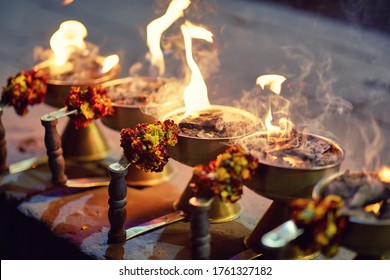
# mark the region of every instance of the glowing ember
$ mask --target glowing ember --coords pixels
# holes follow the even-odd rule
[[[205,40],[209,42],[213,42],[212,37],[212,33],[206,29],[194,25],[187,21],[186,20],[186,24],[181,25],[181,29],[184,39],[186,51],[186,55],[187,63],[191,71],[190,81],[184,91],[184,95],[183,95],[186,111],[183,117],[186,117],[194,113],[194,112],[206,109],[211,106],[208,97],[207,87],[205,83],[199,68],[193,58],[192,53],[192,38],[201,39]]]
[[[380,210],[383,204],[383,201],[380,202],[367,205],[364,207],[364,211],[373,213],[374,215],[378,216],[380,214]]]
[[[163,75],[165,72],[165,66],[163,53],[160,46],[161,37],[163,32],[167,29],[178,19],[183,16],[183,11],[191,4],[191,0],[172,0],[165,14],[149,23],[147,27],[147,44],[151,57],[151,64],[157,68],[159,72],[159,75]]]
[[[301,158],[297,156],[283,156],[282,159],[287,162],[293,167],[303,166],[302,165],[304,164],[304,160]],[[274,156],[273,158],[276,159],[278,158]]]

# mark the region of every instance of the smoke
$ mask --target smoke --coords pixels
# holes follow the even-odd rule
[[[292,121],[295,128],[300,131],[327,137],[339,143],[346,153],[343,165],[345,168],[357,170],[366,169],[376,169],[383,165],[386,156],[383,152],[386,146],[383,128],[369,112],[364,112],[354,107],[353,103],[340,96],[339,92],[346,84],[339,80],[334,69],[331,56],[325,53],[314,54],[304,46],[283,46],[282,49],[286,57],[286,64],[279,67],[282,71],[281,75],[287,78],[283,84],[280,96],[273,94],[268,89],[263,90],[258,86],[242,92],[242,98],[235,102],[235,106],[248,111],[257,116],[260,120],[257,130],[265,130],[265,119],[270,107],[272,111],[272,123],[276,126],[281,118],[286,117]],[[354,94],[348,88],[350,94]]]
[[[175,78],[171,78],[165,79],[165,83],[159,88],[153,92],[149,96],[149,101],[147,105],[140,107],[140,111],[148,115],[152,116],[156,119],[161,119],[163,116],[177,108],[183,107],[184,105],[182,97],[185,85],[182,81]]]
[[[385,146],[385,140],[382,129],[377,120],[371,116],[363,114],[356,109],[351,102],[338,95],[335,89],[335,85],[338,79],[333,68],[331,56],[323,53],[315,56],[307,51],[302,47],[296,48],[285,48],[287,57],[290,62],[294,61],[299,64],[300,73],[290,77],[287,83],[288,92],[286,93],[286,97],[291,103],[291,115],[294,123],[300,130],[328,137],[340,143],[346,153],[344,164],[346,168],[359,170],[362,169],[375,169],[381,166],[381,151]]]

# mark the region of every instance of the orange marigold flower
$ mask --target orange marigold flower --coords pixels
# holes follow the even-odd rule
[[[47,90],[47,78],[43,75],[41,71],[36,71],[33,69],[29,70],[23,70],[18,73],[13,77],[9,77],[7,81],[7,85],[2,89],[2,94],[0,102],[6,105],[13,106],[17,114],[24,116],[28,111],[26,106],[42,103]]]
[[[244,183],[251,179],[258,165],[258,160],[250,154],[245,152],[243,148],[237,145],[233,145],[227,149],[224,153],[218,155],[216,159],[212,161],[207,165],[199,165],[195,166],[191,183],[197,196],[209,197],[216,195],[223,201],[235,202],[241,198]]]
[[[107,91],[101,87],[88,86],[86,89],[82,89],[79,87],[72,86],[70,91],[64,102],[69,112],[77,108],[78,113],[70,116],[73,123],[76,129],[82,127],[86,127],[95,119],[101,118],[114,113],[114,109],[111,101],[107,95]]]
[[[128,161],[133,164],[139,169],[150,172],[161,172],[168,161],[169,157],[167,149],[168,145],[173,146],[177,143],[178,129],[175,123],[171,120],[166,120],[163,122],[157,121],[156,123],[150,124],[142,123],[144,124],[138,124],[134,130],[129,128],[122,129],[120,133],[121,137],[121,146]]]
[[[292,219],[294,220],[298,227],[304,229],[304,234],[301,239],[305,241],[299,243],[302,249],[311,252],[320,250],[325,256],[330,257],[334,256],[338,252],[337,248],[338,248],[342,233],[346,223],[346,217],[339,214],[339,210],[345,205],[341,197],[334,195],[329,195],[320,200],[299,199],[293,200],[290,205],[292,210]]]

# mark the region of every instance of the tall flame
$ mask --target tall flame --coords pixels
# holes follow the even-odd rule
[[[160,46],[161,37],[163,32],[169,27],[178,19],[183,16],[183,11],[191,4],[191,0],[172,0],[167,9],[164,15],[154,20],[147,25],[147,44],[151,57],[151,64],[157,68],[159,72],[159,75],[163,75],[165,72],[165,65],[163,53]]]
[[[183,98],[186,110],[184,117],[188,116],[199,110],[205,109],[211,105],[208,98],[208,90],[199,68],[194,59],[192,55],[192,38],[201,39],[205,40],[209,42],[213,42],[213,35],[211,32],[204,28],[194,25],[188,21],[186,21],[185,24],[181,25],[181,29],[184,39],[186,54],[187,63],[191,71],[190,82],[184,90]]]
[[[275,93],[279,95],[281,91],[281,87],[282,83],[286,80],[286,77],[280,75],[273,74],[263,75],[257,77],[256,82],[263,90],[267,86],[269,86],[270,90]],[[283,137],[288,130],[290,122],[285,118],[281,118],[279,121],[279,126],[275,126],[270,122],[273,120],[272,111],[270,107],[267,116],[265,120],[265,125],[267,129],[268,134],[278,134]]]
[[[68,60],[72,52],[78,49],[81,50],[86,48],[86,43],[85,45],[84,39],[87,35],[87,29],[82,23],[77,21],[72,20],[61,23],[59,28],[52,36],[50,40],[50,45],[55,57],[55,63],[57,66],[61,66],[65,64]]]

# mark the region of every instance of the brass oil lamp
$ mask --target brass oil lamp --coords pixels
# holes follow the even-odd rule
[[[247,183],[247,187],[262,196],[272,200],[271,204],[267,210],[262,216],[253,230],[245,237],[244,242],[247,247],[261,251],[261,237],[268,232],[289,219],[291,215],[289,204],[293,199],[302,198],[310,198],[313,189],[316,183],[325,177],[338,172],[344,157],[344,151],[337,143],[327,138],[311,134],[304,134],[304,137],[311,139],[314,141],[320,141],[329,145],[331,152],[335,154],[336,160],[328,164],[320,166],[303,167],[285,166],[272,162],[259,159],[260,163],[258,168],[252,180]],[[267,137],[267,132],[257,132],[252,135],[240,139],[238,143],[245,147],[247,141],[253,142],[257,138],[262,138]],[[296,259],[299,258],[311,258],[314,256],[307,256],[302,253],[297,251],[288,252],[286,258]]]
[[[110,81],[103,83],[103,87],[107,90],[109,96],[113,102],[113,106],[115,110],[114,115],[103,118],[102,123],[106,126],[114,130],[119,131],[124,128],[135,128],[137,124],[144,123],[152,123],[156,121],[156,117],[146,112],[151,111],[158,113],[164,111],[173,109],[181,103],[175,99],[172,101],[152,102],[153,96],[167,94],[167,92],[159,94],[159,90],[170,81],[162,78],[142,77],[128,77]],[[176,174],[177,170],[169,161],[162,172],[147,172],[137,169],[132,165],[128,166],[129,170],[126,176],[127,185],[138,186],[149,186],[168,181]],[[119,94],[114,92],[116,87],[123,87],[123,91]]]
[[[67,79],[60,79],[67,75],[63,73],[78,71],[72,68],[72,63],[67,61],[71,55],[72,51],[76,49],[83,51],[87,48],[83,38],[86,36],[86,29],[80,22],[74,21],[66,21],[61,24],[59,29],[53,35],[50,41],[55,58],[47,60],[35,66],[35,70],[41,70],[47,74],[47,93],[45,97],[45,103],[56,108],[62,108],[64,105],[64,100],[72,86],[83,88],[90,86],[96,86],[113,79],[119,74],[120,68],[117,55],[106,57],[97,56],[92,63],[95,68],[91,70],[91,74],[81,78]],[[99,127],[94,123],[90,124],[87,128],[76,129],[68,122],[61,136],[63,153],[65,158],[78,161],[93,161],[100,160],[106,157],[109,151],[109,147]]]
[[[264,121],[266,129],[241,138],[237,143],[260,160],[259,166],[252,180],[247,183],[247,187],[262,196],[272,200],[271,204],[252,231],[245,237],[244,242],[247,247],[258,252],[262,251],[261,239],[263,235],[289,219],[291,215],[289,204],[293,199],[302,198],[310,198],[313,188],[318,181],[327,176],[338,172],[344,157],[344,150],[335,142],[328,138],[304,132],[293,134],[294,129],[291,122],[286,118],[280,118],[278,127],[272,124],[272,113],[270,108]],[[278,75],[264,75],[257,78],[257,84],[263,88],[267,85],[273,93],[279,95],[281,90],[281,84],[285,81],[285,77]],[[315,148],[303,152],[301,148],[306,145],[318,145],[321,152],[322,147],[326,147],[326,154],[332,159],[321,163],[303,164],[303,158],[315,158]],[[311,258],[315,255],[308,256],[299,251],[286,252],[286,258],[293,259]],[[291,154],[283,154],[283,151],[291,150]],[[273,142],[269,149],[267,146],[269,142]]]
[[[355,214],[349,215],[344,231],[343,229],[340,245],[349,249],[357,253],[357,258],[364,259],[379,259],[390,253],[390,241],[389,237],[390,231],[390,219],[386,217],[382,218],[380,216],[382,212],[388,212],[390,200],[387,194],[378,192],[375,187],[371,187],[371,191],[360,192],[360,195],[363,200],[361,209],[363,213],[369,211],[373,213],[378,218],[369,218],[364,215]],[[339,180],[344,177],[345,179],[356,177],[370,177],[375,178],[382,183],[384,187],[388,189],[390,182],[390,168],[384,165],[381,169],[373,171],[352,171],[347,174],[344,172],[339,172],[331,175],[324,178],[316,184],[313,190],[313,199],[319,199],[324,197],[328,193],[333,193],[337,195],[337,191],[329,188],[333,181]],[[343,187],[347,189],[347,184]],[[351,199],[352,197],[346,198]]]

